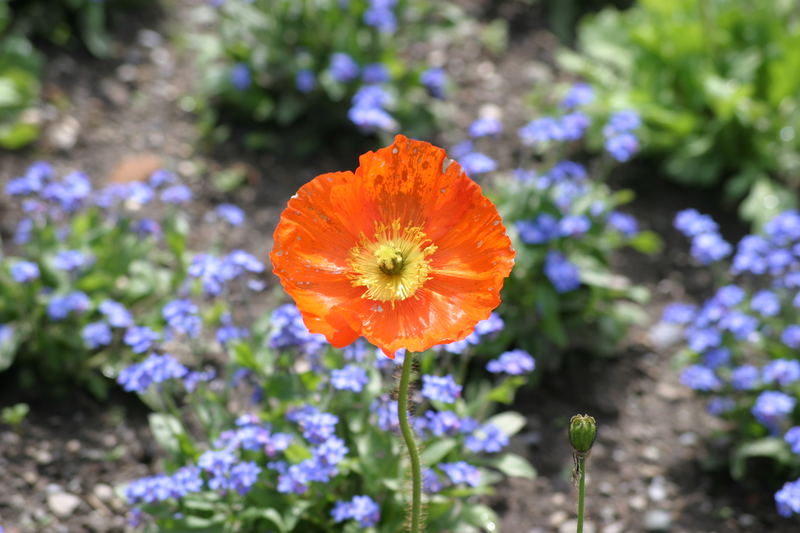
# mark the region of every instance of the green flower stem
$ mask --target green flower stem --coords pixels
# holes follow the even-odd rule
[[[421,470],[419,453],[408,418],[408,405],[409,385],[413,360],[413,353],[407,352],[404,359],[399,387],[398,408],[399,425],[410,457],[412,480],[412,503],[410,521],[410,533],[420,533],[420,529],[422,512],[421,507]]]
[[[585,470],[587,454],[583,453],[579,453],[577,457],[577,461],[579,473],[578,511],[577,514],[577,533],[583,533],[584,511],[585,485]]]

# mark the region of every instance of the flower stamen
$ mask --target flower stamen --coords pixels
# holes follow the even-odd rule
[[[366,286],[366,290],[361,297],[382,302],[402,301],[412,296],[430,277],[430,267],[428,258],[437,249],[419,227],[410,226],[403,228],[398,219],[387,225],[378,223],[372,240],[362,234],[357,245],[349,251],[350,277],[353,286]]]

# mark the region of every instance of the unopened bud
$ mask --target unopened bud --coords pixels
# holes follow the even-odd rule
[[[569,440],[574,450],[578,453],[584,454],[589,452],[596,438],[597,432],[597,425],[595,419],[588,415],[575,415],[570,419],[569,434]]]

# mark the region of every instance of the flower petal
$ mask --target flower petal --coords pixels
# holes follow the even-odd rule
[[[357,231],[350,227],[356,213],[349,212],[344,201],[354,176],[352,172],[342,172],[321,175],[303,186],[289,202],[274,233],[274,245],[270,256],[275,274],[279,277],[284,288],[294,299],[310,332],[323,334],[334,346],[341,347],[353,342],[358,336],[345,322],[332,314],[332,309],[342,303],[359,297],[363,289],[353,287],[346,275],[348,270],[347,255],[356,242]]]

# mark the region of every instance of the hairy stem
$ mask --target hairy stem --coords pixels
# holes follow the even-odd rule
[[[579,481],[578,496],[577,528],[577,533],[583,533],[584,509],[585,487],[585,476],[586,454],[580,454],[578,458]]]
[[[398,413],[400,429],[410,457],[412,480],[412,503],[410,519],[410,533],[419,533],[421,524],[421,470],[419,453],[409,421],[408,412],[408,405],[409,385],[413,360],[413,353],[407,352],[404,359],[400,381],[398,401]]]

